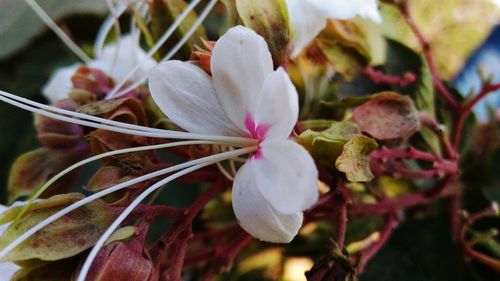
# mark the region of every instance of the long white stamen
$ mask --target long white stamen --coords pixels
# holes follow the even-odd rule
[[[205,18],[206,18],[213,7],[217,2],[217,0],[212,0],[206,7],[200,15],[193,25],[183,37],[174,47],[162,60],[163,61],[168,60],[174,56],[178,51],[187,41],[201,24]],[[139,79],[125,88],[119,91],[118,90],[124,85],[126,81],[125,81],[119,85],[115,86],[114,88],[107,97],[108,98],[115,96],[120,96],[136,88],[147,80],[149,76],[149,74]]]
[[[228,180],[233,181],[234,181],[234,177],[228,172],[220,162],[217,162],[216,164],[219,170]]]
[[[135,199],[120,215],[102,235],[96,243],[89,254],[79,274],[77,281],[85,281],[85,279],[91,266],[99,251],[103,246],[107,240],[120,225],[137,206],[148,196],[156,190],[164,185],[177,178],[196,170],[215,163],[232,158],[227,156],[225,157],[221,157],[217,160],[207,161],[201,164],[199,164],[183,170],[168,177],[162,180],[148,188]],[[246,149],[248,154],[258,148],[256,146],[251,148],[246,148],[234,151],[219,154],[217,155],[228,154],[232,154],[233,156],[237,156],[237,154],[246,154],[242,151]]]
[[[90,157],[72,165],[60,172],[54,176],[48,181],[29,199],[23,208],[18,214],[16,220],[23,216],[25,212],[29,209],[33,201],[35,200],[44,192],[55,182],[65,175],[78,168],[91,162],[108,157],[116,155],[138,152],[143,151],[153,150],[173,147],[180,146],[190,145],[207,144],[215,144],[215,142],[207,141],[184,141],[180,142],[146,146],[129,148],[125,149],[111,151]]]
[[[252,139],[240,137],[218,136],[213,136],[183,132],[148,128],[152,130],[145,129],[145,127],[118,122],[84,114],[64,110],[40,104],[34,102],[8,93],[0,90],[0,100],[25,110],[58,120],[94,128],[132,135],[158,138],[175,139],[192,139],[216,141],[221,142],[221,144],[235,146],[245,146],[254,145],[256,141]],[[50,112],[18,102],[16,100],[28,103],[29,104],[36,104],[38,107],[57,112],[78,117],[82,117],[89,120],[95,120],[98,122],[102,122],[103,124],[77,119]],[[112,124],[111,126],[104,124]],[[128,128],[135,127],[132,129]],[[136,128],[141,128],[140,130]]]
[[[121,37],[121,29],[119,24],[117,15],[115,12],[113,5],[110,0],[106,0],[107,5],[114,19],[114,24],[116,36],[116,41],[115,45],[116,47],[115,51],[113,55],[111,66],[108,73],[110,76],[113,72],[116,66],[120,52],[121,44],[122,43],[120,39]]]
[[[115,13],[116,14],[108,16],[100,28],[97,35],[96,40],[94,44],[94,52],[96,57],[98,58],[102,56],[103,50],[107,36],[115,24],[117,24],[117,20],[116,19],[120,17],[126,10],[126,6],[121,4],[117,4],[114,9]]]
[[[67,47],[85,63],[89,63],[91,60],[83,50],[75,43],[72,40],[50,17],[37,3],[35,0],[25,0],[26,2],[39,17],[43,21],[62,41]]]
[[[189,14],[201,0],[195,0],[190,3],[167,30],[160,38],[153,48],[150,49],[146,55],[146,58],[150,58],[153,56],[175,31],[182,22]],[[145,63],[146,59],[145,59],[139,63],[118,83],[115,86],[112,90],[107,96],[107,98],[111,98],[116,95],[119,90],[124,86],[143,64]],[[210,4],[204,10],[210,10],[214,6]],[[146,79],[139,79],[143,81],[137,84],[139,85],[147,79],[147,76]],[[216,2],[218,0],[212,0],[212,2]],[[125,91],[120,91],[121,94]],[[131,87],[127,87],[128,90]]]
[[[95,200],[119,190],[147,180],[196,165],[206,163],[213,163],[213,161],[221,161],[232,157],[236,157],[245,154],[251,153],[257,150],[257,147],[249,147],[233,151],[209,156],[202,158],[193,160],[160,170],[119,184],[96,193],[72,204],[55,213],[36,225],[26,232],[21,235],[0,251],[0,259],[4,258],[7,254],[20,244],[46,226],[67,214]]]

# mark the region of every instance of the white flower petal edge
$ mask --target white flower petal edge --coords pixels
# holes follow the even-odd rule
[[[255,110],[261,90],[268,75],[273,72],[273,64],[271,55],[266,42],[262,37],[258,35],[252,30],[242,26],[237,26],[228,30],[216,43],[212,54],[211,65],[211,71],[217,95],[228,117],[242,130],[246,130],[245,121],[245,113],[252,114]]]
[[[150,73],[149,86],[151,94],[156,103],[165,114],[175,123],[189,132],[205,134],[228,135],[230,136],[243,134],[241,130],[237,127],[228,119],[217,98],[211,77],[204,71],[200,68],[192,64],[179,61],[168,61],[160,64]]]
[[[286,140],[266,140],[261,143],[260,150],[254,157],[248,160],[246,164],[251,172],[253,179],[254,186],[267,201],[278,211],[283,214],[291,214],[303,211],[310,207],[317,201],[318,197],[317,181],[318,173],[312,158],[306,150],[301,146],[292,141]],[[237,182],[233,183],[236,187]]]
[[[232,201],[233,209],[240,225],[246,231],[254,237],[264,241],[276,243],[288,243],[296,236],[302,224],[303,218],[302,212],[286,215],[280,213],[274,209],[255,187],[255,180],[250,163],[247,163],[240,168],[236,176],[232,192]]]
[[[90,63],[89,66],[99,69],[111,77],[117,82],[119,82],[123,80],[135,66],[144,61],[141,66],[130,79],[131,82],[135,82],[148,75],[150,71],[157,63],[154,59],[148,57],[146,53],[139,45],[139,33],[135,34],[131,34],[123,35],[118,42],[113,43],[106,46],[103,51],[102,56],[97,58]]]
[[[298,56],[303,49],[326,27],[326,17],[319,14],[318,10],[306,0],[286,0],[290,22],[294,29],[292,58]]]
[[[317,36],[326,25],[326,19],[332,19],[347,20],[359,15],[364,18],[368,18],[377,23],[381,23],[382,19],[378,9],[376,0],[286,0],[290,20],[295,31],[294,46],[292,54],[293,57],[297,56],[307,45],[313,38]]]
[[[10,278],[14,275],[16,271],[20,269],[21,268],[14,263],[10,262],[0,262],[0,275],[2,278],[2,280],[10,280]],[[5,224],[0,226],[0,237],[7,229],[9,224]],[[0,206],[0,213],[1,213],[5,212],[8,208],[8,207],[1,205]]]
[[[287,73],[281,67],[274,71],[270,52],[264,39],[252,30],[240,26],[229,29],[216,43],[211,60],[213,79],[192,63],[175,61],[160,64],[151,71],[149,82],[152,95],[155,101],[169,118],[188,131],[211,134],[237,134],[232,136],[253,137],[259,144],[259,148],[238,171],[233,186],[233,208],[240,225],[253,236],[264,241],[285,243],[290,241],[297,233],[302,223],[302,212],[311,206],[318,199],[317,178],[318,174],[313,159],[301,146],[288,139],[298,117],[298,94]]]
[[[119,41],[108,45],[104,48],[102,56],[91,61],[88,66],[101,70],[116,81],[114,82],[122,81],[131,69],[141,62],[145,61],[131,79],[132,83],[148,75],[152,68],[156,66],[157,62],[153,59],[148,57],[144,51],[139,45],[139,39],[136,35],[128,34],[121,37]],[[49,101],[53,103],[59,100],[68,98],[72,85],[71,78],[77,69],[82,65],[78,63],[70,66],[61,68],[56,71],[42,89],[42,93]]]
[[[267,139],[287,139],[296,123],[297,122],[299,110],[298,105],[298,94],[295,87],[284,69],[280,67],[275,71],[268,75],[265,80],[259,95],[259,99],[253,113],[253,119],[255,124],[266,130],[265,135],[261,136]],[[247,128],[251,124],[246,124]]]
[[[68,98],[70,91],[72,88],[72,83],[71,78],[74,74],[77,69],[81,64],[73,64],[73,65],[66,67],[61,68],[56,71],[51,77],[49,81],[43,86],[42,90],[42,94],[52,103],[54,103],[59,100]]]

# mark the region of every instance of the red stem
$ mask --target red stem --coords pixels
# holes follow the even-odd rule
[[[182,272],[185,261],[186,254],[189,240],[192,238],[191,226],[189,226],[180,238],[177,243],[173,244],[171,248],[171,257],[169,258],[170,262],[167,269],[163,274],[164,280],[181,281],[182,279]]]
[[[415,82],[416,78],[414,74],[409,72],[405,73],[401,78],[401,76],[389,75],[385,74],[382,72],[375,69],[371,66],[369,66],[363,70],[363,74],[376,84],[398,85],[403,87],[411,84]]]
[[[193,220],[208,202],[225,190],[228,186],[227,180],[223,177],[219,177],[215,182],[184,211],[183,217],[178,220],[169,230],[160,237],[152,252],[158,256],[158,261],[163,261],[168,252],[168,250],[172,244],[176,241],[180,234],[185,231],[191,225]]]
[[[390,237],[393,231],[394,227],[397,222],[396,214],[392,213],[387,215],[386,219],[386,223],[380,235],[380,239],[369,248],[363,252],[362,251],[357,271],[359,272],[363,272],[369,260],[383,247]]]
[[[473,108],[476,104],[490,93],[500,90],[500,83],[493,84],[485,83],[479,93],[470,101],[463,105],[459,113],[453,134],[452,141],[453,147],[457,148],[460,143],[465,122],[467,118],[471,113]]]
[[[344,199],[339,202],[337,222],[337,230],[336,243],[339,249],[343,249],[344,248],[347,223],[348,218],[347,217],[347,205]]]
[[[459,104],[456,100],[451,93],[443,83],[441,79],[436,66],[434,60],[431,50],[430,43],[420,30],[413,18],[410,11],[409,5],[409,1],[405,0],[401,5],[397,5],[408,24],[417,38],[421,46],[424,56],[429,67],[434,85],[439,93],[453,110],[459,109]]]
[[[349,211],[350,214],[355,215],[386,215],[390,213],[396,212],[400,210],[406,209],[429,202],[431,199],[420,193],[406,195],[398,197],[384,199],[377,203],[371,204],[363,203],[355,205]]]
[[[465,255],[470,258],[487,266],[499,272],[500,272],[500,261],[475,250],[466,240],[467,228],[473,224],[476,221],[484,217],[497,216],[497,210],[490,208],[469,217],[467,221],[462,226],[460,230],[459,237],[458,241],[463,250]]]
[[[210,268],[203,276],[200,280],[203,281],[208,281],[212,280],[215,275],[223,268],[231,265],[234,260],[239,253],[252,241],[252,237],[242,230],[239,236],[233,244],[231,244],[226,248],[221,251],[221,253],[216,253],[215,260],[214,264]]]

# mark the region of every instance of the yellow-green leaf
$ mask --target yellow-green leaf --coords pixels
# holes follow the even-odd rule
[[[374,176],[370,168],[370,153],[379,146],[376,141],[368,137],[361,135],[357,135],[346,143],[341,154],[336,161],[336,166],[338,170],[344,172],[348,180],[352,182],[368,182],[372,180]]]

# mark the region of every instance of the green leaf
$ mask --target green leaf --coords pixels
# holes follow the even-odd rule
[[[245,26],[254,30],[263,37],[267,42],[274,61],[275,65],[280,65],[288,60],[289,51],[289,44],[291,36],[287,7],[284,0],[236,0],[236,8]]]
[[[340,122],[332,121],[332,123],[328,129],[319,132],[311,130],[307,130],[298,136],[296,137],[297,141],[305,147],[311,154],[315,158],[323,165],[328,167],[335,168],[334,164],[337,157],[341,155],[345,143],[354,136],[360,133],[360,131],[356,124],[349,122]]]
[[[18,0],[5,0],[0,2],[0,47],[0,59],[5,58],[24,47],[39,33],[47,29],[45,25],[24,1]],[[88,0],[84,1],[70,0],[39,0],[38,3],[49,15],[53,19],[57,21],[70,14],[103,14],[107,12],[107,8],[105,1],[97,0]]]
[[[341,155],[336,159],[336,166],[338,170],[344,172],[346,175],[348,180],[352,182],[368,182],[372,180],[374,176],[370,168],[370,159],[369,154],[379,146],[376,141],[363,135],[359,135],[354,137],[345,144]]]
[[[47,261],[59,260],[74,256],[93,246],[94,244],[115,218],[115,213],[106,205],[99,201],[94,201],[68,214],[52,223],[26,240],[4,257],[1,261],[22,261],[36,259]],[[0,238],[0,248],[4,248],[15,239],[38,223],[65,207],[72,203],[83,199],[84,195],[76,193],[57,195],[43,201],[34,203],[28,213],[19,221],[9,226],[7,230]],[[22,206],[10,209],[8,214],[2,216],[0,220],[4,222],[15,217],[22,208]]]

